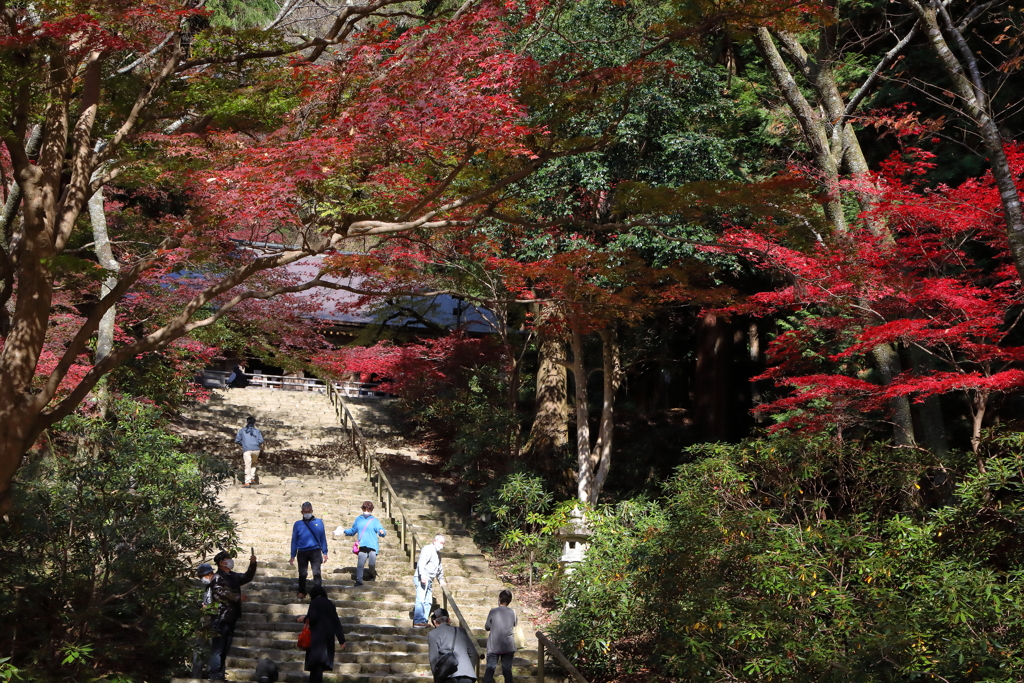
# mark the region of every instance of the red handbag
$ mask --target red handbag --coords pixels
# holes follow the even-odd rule
[[[298,638],[297,645],[298,648],[304,650],[308,650],[311,645],[312,634],[307,621],[304,625],[302,630]]]

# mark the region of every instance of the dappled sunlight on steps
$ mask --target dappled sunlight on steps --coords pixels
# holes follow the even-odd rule
[[[180,430],[189,443],[226,458],[235,470],[240,469],[241,456],[232,439],[250,413],[267,438],[267,452],[259,460],[260,485],[248,489],[234,484],[222,491],[222,501],[238,524],[241,548],[237,569],[244,571],[250,546],[260,560],[255,580],[243,589],[247,597],[228,661],[228,680],[252,680],[257,660],[266,656],[279,663],[282,681],[306,681],[302,668],[304,653],[294,646],[301,626],[294,618],[307,612],[308,600],[297,599],[297,571],[288,565],[290,536],[302,502],[309,500],[329,531],[351,525],[363,500],[370,499],[380,508],[325,395],[248,389],[215,392],[210,404],[190,410]],[[347,646],[337,652],[334,671],[325,673],[325,681],[349,683],[382,683],[431,680],[427,652],[427,629],[412,628],[411,614],[414,596],[409,556],[399,547],[396,527],[382,518],[388,536],[382,539],[376,579],[354,587],[355,555],[351,553],[352,538],[336,539],[328,532],[329,558],[323,569],[324,587],[337,607],[346,632]],[[433,493],[414,465],[397,468],[392,480],[421,540],[442,532],[450,538],[442,556],[449,587],[485,652],[484,622],[502,587],[446,497]],[[536,643],[531,636],[528,649],[516,654],[514,680],[535,683]],[[379,402],[356,413],[361,425],[372,416],[373,424],[366,431],[385,438],[393,429]],[[564,680],[548,674],[547,683]],[[532,629],[524,622],[524,630],[532,636]]]

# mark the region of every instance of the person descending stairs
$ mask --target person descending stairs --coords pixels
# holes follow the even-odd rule
[[[266,438],[266,454],[260,458],[259,484],[247,489],[237,480],[222,491],[221,500],[238,525],[239,543],[246,557],[251,547],[259,559],[259,570],[250,585],[227,662],[227,680],[253,680],[258,660],[269,658],[278,664],[281,681],[304,683],[303,652],[295,646],[302,625],[295,620],[308,609],[308,599],[298,599],[298,572],[288,564],[293,527],[304,501],[310,502],[327,529],[328,561],[322,566],[322,586],[339,611],[347,645],[336,653],[334,670],[326,672],[324,681],[339,683],[384,683],[431,680],[426,630],[412,627],[412,610],[415,597],[409,554],[398,545],[398,528],[381,512],[381,504],[336,420],[332,404],[321,394],[248,388],[215,392],[209,403],[190,410],[181,429],[189,447],[221,455],[238,472],[242,466],[232,438],[247,415],[255,415]],[[472,630],[482,657],[486,646],[484,623],[503,586],[443,496],[433,492],[429,481],[414,482],[410,472],[396,474],[395,487],[419,540],[427,543],[438,532],[449,539],[442,556],[449,589]],[[375,575],[366,575],[363,586],[355,586],[356,555],[352,551],[352,538],[331,534],[336,527],[348,528],[366,500],[374,500],[386,535],[380,539]],[[536,644],[529,624],[522,620],[529,644],[515,655],[513,674],[516,681],[535,682]],[[480,679],[485,671],[481,660]]]

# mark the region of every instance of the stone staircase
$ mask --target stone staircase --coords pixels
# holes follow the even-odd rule
[[[248,596],[228,660],[228,680],[252,680],[257,660],[267,656],[279,664],[282,681],[306,681],[302,651],[294,647],[301,625],[294,620],[306,612],[308,600],[297,599],[297,571],[288,565],[291,527],[300,516],[300,503],[309,500],[329,531],[351,525],[363,500],[373,500],[388,535],[382,540],[375,580],[366,579],[362,587],[354,587],[355,556],[351,551],[351,538],[328,535],[329,559],[323,568],[324,587],[336,605],[346,633],[347,646],[337,651],[334,670],[325,675],[326,682],[377,683],[432,680],[427,655],[427,629],[412,628],[411,612],[415,594],[409,555],[398,544],[397,528],[386,519],[327,397],[321,394],[246,388],[215,392],[209,404],[194,409],[183,418],[180,430],[190,446],[219,454],[240,471],[241,455],[232,438],[249,414],[255,415],[268,443],[257,470],[260,484],[249,489],[233,483],[222,492],[222,501],[237,522],[241,548],[235,569],[244,571],[249,547],[254,549],[260,564],[254,581],[242,590]],[[434,492],[412,463],[394,475],[385,467],[418,538],[423,542],[442,532],[449,538],[442,558],[450,590],[478,640],[481,655],[485,652],[484,620],[504,585],[496,578],[450,502]],[[521,616],[521,622],[532,643],[515,658],[514,678],[518,681],[535,681],[536,646],[531,626]],[[386,437],[391,427],[378,403],[356,413],[365,431]],[[441,591],[435,586],[435,601],[441,602]],[[563,680],[548,675],[547,681]]]

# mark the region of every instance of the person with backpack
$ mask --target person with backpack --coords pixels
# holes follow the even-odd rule
[[[310,643],[305,655],[304,669],[309,672],[309,683],[322,683],[324,670],[333,670],[335,651],[335,638],[339,644],[339,648],[345,648],[345,638],[341,622],[335,605],[328,597],[325,589],[316,585],[310,592],[311,601],[306,615],[297,617],[297,621],[306,623],[310,630]]]
[[[428,635],[429,660],[435,683],[466,683],[477,680],[476,669],[476,653],[469,636],[462,628],[457,628],[449,624],[449,615],[446,609],[438,608],[432,615],[433,630]]]
[[[257,557],[251,554],[249,566],[245,574],[233,572],[234,562],[229,552],[222,551],[213,558],[218,568],[212,583],[212,596],[219,606],[217,615],[213,619],[212,627],[215,633],[211,646],[211,655],[209,663],[209,672],[210,680],[225,680],[225,669],[227,657],[232,643],[235,627],[242,611],[241,604],[246,598],[241,591],[241,586],[251,582],[257,570]]]
[[[504,588],[498,595],[499,606],[490,610],[484,627],[489,633],[487,641],[486,664],[484,683],[494,683],[494,675],[497,665],[500,659],[505,683],[512,683],[512,667],[514,655],[517,649],[515,641],[514,630],[517,625],[517,615],[509,606],[512,599],[512,592]]]
[[[342,534],[346,536],[356,536],[356,542],[358,546],[358,558],[354,586],[363,586],[364,568],[368,561],[370,571],[375,581],[376,577],[375,563],[377,553],[379,549],[378,538],[386,536],[386,532],[379,520],[372,515],[374,504],[370,501],[364,501],[361,506],[362,512],[355,520],[351,528],[342,530],[340,526],[334,532],[336,537]]]
[[[255,426],[256,418],[251,415],[247,417],[246,426],[238,430],[235,441],[242,449],[244,468],[244,482],[243,487],[250,487],[256,477],[256,469],[258,458],[263,448],[264,438],[260,430]]]
[[[288,564],[294,567],[297,558],[299,563],[299,581],[297,598],[302,599],[306,597],[306,580],[309,567],[311,564],[314,586],[318,587],[322,586],[321,571],[321,564],[328,561],[328,546],[323,521],[313,516],[313,508],[310,502],[304,502],[301,507],[302,518],[294,523],[291,544],[291,556]]]

